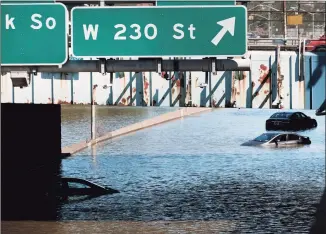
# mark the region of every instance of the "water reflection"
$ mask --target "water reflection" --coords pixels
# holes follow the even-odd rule
[[[96,135],[100,136],[106,133],[126,126],[138,122],[169,112],[179,109],[178,107],[161,107],[157,108],[153,107],[144,107],[100,106],[96,106]],[[62,105],[62,146],[65,146],[89,139],[90,139],[91,127],[91,106],[87,105]]]
[[[177,222],[143,222],[121,221],[106,221],[62,222],[14,222],[16,223],[8,222],[2,222],[2,229],[3,233],[20,233],[24,234],[27,233],[40,234],[49,233],[54,234],[87,233],[131,233],[135,234],[152,233],[226,233],[235,233],[233,231],[237,225],[237,222],[226,220],[220,220],[218,221],[209,221],[203,222],[199,221]]]
[[[91,149],[91,153],[93,165],[93,169],[96,169],[97,164],[96,157],[96,147],[92,147]]]

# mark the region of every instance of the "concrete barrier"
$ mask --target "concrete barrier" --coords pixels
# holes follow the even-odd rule
[[[160,124],[187,116],[197,114],[204,112],[211,111],[213,108],[203,108],[189,107],[185,107],[173,112],[168,113],[146,120],[133,124],[127,126],[108,133],[102,136],[90,141],[85,141],[68,146],[62,148],[62,154],[68,156],[76,153],[98,143],[117,137],[131,133],[140,130]]]

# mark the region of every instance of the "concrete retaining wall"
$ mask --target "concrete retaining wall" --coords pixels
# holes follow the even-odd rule
[[[130,125],[105,134],[102,136],[88,142],[84,141],[79,143],[68,146],[62,148],[62,153],[67,154],[74,154],[88,147],[101,142],[117,137],[121,136],[140,130],[156,125],[181,118],[187,116],[197,114],[211,110],[211,108],[199,108],[187,107],[176,111],[167,113],[159,116]]]
[[[326,68],[326,63],[321,63],[317,66],[309,65],[309,62],[305,62],[305,70],[314,69],[299,80],[300,72],[303,62],[300,66],[298,52],[282,51],[278,64],[275,51],[251,51],[247,54],[252,58],[252,72],[219,72],[215,75],[203,72],[168,72],[174,78],[168,81],[155,73],[146,72],[140,73],[122,72],[104,76],[99,73],[71,73],[67,74],[53,73],[41,73],[34,77],[29,87],[23,89],[17,88],[12,88],[11,81],[8,75],[1,76],[1,96],[2,102],[24,103],[59,103],[90,104],[92,92],[97,104],[102,105],[165,106],[184,106],[188,104],[192,106],[213,107],[223,107],[231,105],[235,100],[237,107],[258,108],[269,108],[278,101],[278,97],[282,96],[283,107],[289,109],[307,109],[311,106],[304,104],[311,98],[306,95],[305,87],[309,80],[318,74],[318,70]],[[208,76],[211,80],[207,87],[200,87],[200,83],[204,83]],[[326,92],[317,88],[318,96],[323,96]],[[317,57],[311,63],[315,63],[317,58],[321,61],[321,57]],[[325,77],[320,77],[321,83],[325,81]],[[313,55],[307,52],[306,59]],[[114,84],[109,88],[111,78]],[[271,86],[271,79],[275,85]]]

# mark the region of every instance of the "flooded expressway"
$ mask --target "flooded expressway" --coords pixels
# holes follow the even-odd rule
[[[293,148],[271,148],[244,147],[240,144],[257,136],[264,132],[265,120],[276,110],[258,109],[217,109],[211,112],[164,124],[113,140],[94,149],[87,150],[63,161],[62,171],[64,176],[79,177],[118,189],[120,193],[83,201],[63,204],[58,219],[68,220],[173,221],[202,220],[209,221],[226,220],[237,224],[235,228],[244,232],[298,232],[306,232],[310,227],[316,207],[325,185],[325,118],[314,117],[314,111],[303,111],[317,120],[319,125],[316,129],[300,132],[300,134],[311,137],[312,145]],[[104,120],[101,124],[103,129],[117,128],[123,122],[134,121],[141,116],[154,116],[164,109],[150,108],[121,109],[121,117],[112,114],[112,107],[98,110]],[[78,128],[63,124],[66,135],[82,135],[74,134]],[[62,113],[69,115],[67,111]]]
[[[313,110],[302,111],[317,120],[318,128],[298,133],[310,137],[312,143],[308,146],[280,148],[247,147],[239,145],[265,132],[265,121],[277,110],[263,109],[218,109],[163,124],[114,139],[92,148],[85,150],[62,161],[61,176],[68,177],[77,177],[119,190],[120,193],[95,197],[70,198],[66,201],[57,203],[53,208],[56,214],[53,219],[59,221],[72,221],[65,225],[61,223],[41,222],[18,223],[13,226],[10,222],[5,222],[3,228],[9,233],[27,232],[32,233],[163,233],[169,232],[222,233],[307,233],[311,227],[316,209],[325,186],[325,117],[316,117]],[[173,110],[178,108],[116,107],[97,107],[97,131],[99,135]],[[90,137],[90,106],[62,106],[62,146],[72,144]]]

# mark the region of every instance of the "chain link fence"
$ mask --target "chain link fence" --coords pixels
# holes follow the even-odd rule
[[[248,15],[248,38],[278,38],[297,39],[301,38],[316,39],[320,38],[320,36],[325,34],[326,2],[325,0],[319,1],[289,1],[251,1],[247,3]],[[293,24],[291,17],[295,19]]]

